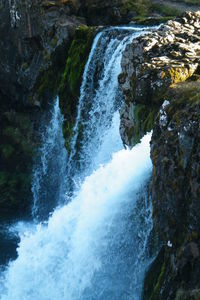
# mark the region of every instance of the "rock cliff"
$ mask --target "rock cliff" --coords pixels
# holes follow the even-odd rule
[[[0,16],[1,20],[0,29],[0,99],[1,103],[0,110],[0,137],[1,141],[0,154],[0,188],[2,192],[0,196],[0,218],[15,217],[29,212],[31,197],[31,178],[32,160],[35,150],[40,142],[37,131],[40,126],[40,117],[60,89],[61,105],[62,110],[69,122],[64,127],[64,135],[69,139],[76,111],[76,107],[82,73],[92,41],[93,36],[84,24],[110,24],[119,23],[132,17],[130,12],[133,8],[127,0],[98,1],[62,0],[51,1],[45,0],[28,0],[24,1],[18,0],[0,0]],[[83,44],[75,49],[76,59],[72,65],[67,60],[67,54],[70,47],[75,48],[77,40]],[[77,75],[75,68],[79,64],[78,57],[81,61]],[[76,82],[72,89],[67,79],[68,74],[72,85]],[[74,34],[79,26],[83,26],[78,33]],[[75,36],[75,42],[71,42]],[[73,79],[74,73],[77,78]]]
[[[13,1],[2,0],[0,3],[0,16],[1,20],[0,29],[1,38],[0,45],[0,99],[1,103],[0,110],[0,137],[1,141],[0,154],[0,186],[1,190],[0,203],[0,217],[17,216],[26,214],[30,206],[31,192],[30,194],[31,180],[32,159],[36,145],[39,141],[37,137],[37,129],[40,123],[40,115],[51,100],[55,96],[58,83],[62,75],[66,58],[67,49],[72,39],[76,27],[82,23],[78,19],[71,15],[75,10],[74,6],[61,4],[56,6],[52,3],[47,5],[47,1]]]
[[[200,205],[199,201],[200,193],[199,141],[200,135],[199,119],[200,107],[200,13],[186,13],[180,17],[134,40],[132,44],[127,46],[122,59],[122,73],[119,77],[119,82],[125,98],[124,108],[121,112],[121,125],[120,130],[123,142],[130,147],[137,143],[146,132],[152,130],[151,155],[153,163],[153,172],[151,189],[155,230],[159,238],[159,252],[146,277],[143,299],[199,299],[200,295],[199,273],[200,267]],[[64,124],[63,132],[66,139],[66,145],[68,149],[77,103],[82,73],[96,29],[84,25],[101,25],[127,22],[137,15],[147,15],[150,8],[148,0],[134,1],[123,0],[103,1],[98,0],[90,1],[73,0],[41,1],[0,0],[0,32],[1,36],[0,45],[0,142],[0,218],[8,218],[28,214],[31,201],[31,181],[32,159],[36,148],[40,142],[38,131],[41,115],[59,92],[61,108],[66,118]]]
[[[153,129],[151,145],[151,154],[153,165],[153,173],[151,187],[154,226],[162,247],[148,273],[145,282],[143,299],[198,299],[200,295],[199,275],[200,265],[200,204],[199,199],[200,187],[199,148],[199,133],[200,87],[199,74],[200,52],[200,12],[195,13],[186,13],[176,20],[170,21],[153,32],[134,40],[132,44],[127,46],[122,61],[122,73],[118,78],[125,97],[125,104],[121,114],[121,135],[125,145],[132,147],[148,131]]]
[[[122,73],[119,77],[119,81],[125,97],[125,104],[124,109],[121,113],[121,135],[124,143],[131,147],[136,143],[141,136],[153,125],[153,119],[160,105],[163,101],[163,95],[171,84],[175,84],[184,81],[192,76],[198,69],[198,64],[200,56],[199,35],[199,13],[194,14],[190,13],[186,13],[182,18],[177,18],[176,21],[169,21],[167,24],[155,29],[153,32],[140,37],[134,40],[132,44],[128,45],[124,53],[122,60]]]

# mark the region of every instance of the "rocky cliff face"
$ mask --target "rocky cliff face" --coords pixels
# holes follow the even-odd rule
[[[124,109],[121,113],[121,136],[126,145],[133,146],[138,140],[153,124],[153,117],[163,101],[163,96],[169,86],[176,83],[184,81],[192,76],[198,68],[200,51],[199,40],[199,13],[193,14],[189,13],[175,21],[169,21],[166,25],[162,25],[159,29],[157,28],[151,33],[134,40],[132,44],[127,46],[122,61],[122,73],[119,77],[119,81],[125,97],[125,105]]]
[[[200,109],[200,82],[185,81],[170,88],[167,92],[165,106],[160,111],[153,132],[151,148],[151,155],[154,167],[152,183],[152,189],[153,211],[154,223],[164,244],[164,256],[160,273],[157,280],[159,287],[153,289],[152,299],[194,299],[198,299],[200,296],[199,274],[200,270],[200,238],[199,234],[200,230],[200,176],[199,153],[200,145],[199,141],[200,129],[199,115]],[[159,277],[162,271],[163,273],[159,283]],[[145,299],[149,299],[149,294]],[[153,266],[150,272],[153,272]]]
[[[40,124],[40,117],[60,89],[61,105],[62,110],[67,120],[64,127],[64,136],[69,140],[74,120],[82,73],[94,35],[83,25],[88,24],[98,25],[113,24],[131,20],[133,14],[137,14],[136,7],[127,0],[117,0],[107,1],[57,0],[53,1],[45,0],[25,0],[0,0],[0,33],[1,37],[0,44],[0,99],[1,103],[0,110],[0,137],[1,141],[0,152],[0,188],[2,192],[0,196],[0,217],[24,215],[30,206],[31,192],[31,180],[32,158],[39,142],[37,131]],[[78,26],[83,26],[77,34],[76,30]],[[67,54],[71,45],[71,51],[67,61]],[[142,4],[149,0],[140,0]]]
[[[200,205],[199,201],[200,193],[199,143],[200,133],[199,124],[200,102],[199,74],[200,48],[200,13],[185,13],[182,17],[163,25],[155,31],[137,39],[127,47],[122,59],[122,73],[118,79],[125,97],[125,104],[121,114],[121,134],[124,144],[132,147],[148,131],[153,129],[151,153],[154,168],[151,188],[155,229],[159,236],[162,247],[157,256],[146,277],[144,289],[144,299],[199,299],[200,295],[199,275],[200,265]],[[149,1],[145,0],[134,2],[126,0],[100,1],[59,0],[55,1],[9,0],[0,0],[0,38],[0,137],[1,141],[0,150],[0,218],[16,217],[29,212],[30,198],[32,159],[39,140],[37,134],[41,114],[59,91],[61,99],[61,108],[66,118],[63,131],[68,144],[72,130],[82,73],[96,29],[87,28],[84,24],[94,25],[127,22],[135,15],[148,13]]]
[[[119,79],[125,98],[125,105],[121,115],[121,135],[124,143],[132,147],[143,136],[146,131],[153,129],[153,133],[151,145],[151,154],[153,165],[153,174],[151,186],[154,225],[160,239],[162,247],[155,261],[148,272],[145,282],[143,299],[199,299],[200,295],[199,275],[200,265],[200,209],[199,194],[200,190],[199,145],[199,131],[200,87],[199,74],[200,52],[200,13],[185,13],[183,16],[162,26],[154,32],[134,40],[133,44],[128,46],[124,54],[122,62],[122,73]]]
[[[32,159],[36,145],[39,141],[37,138],[37,129],[39,125],[40,114],[55,95],[59,80],[61,77],[65,62],[67,50],[72,39],[76,27],[82,23],[72,15],[76,8],[72,4],[67,5],[61,4],[59,0],[59,5],[48,4],[47,1],[38,1],[2,0],[0,3],[0,16],[1,20],[0,29],[1,38],[0,45],[0,99],[1,103],[0,112],[0,121],[1,125],[0,136],[1,140],[0,155],[0,163],[1,167],[0,176],[0,186],[1,190],[0,203],[1,210],[0,217],[16,216],[25,214],[30,206],[30,196]]]

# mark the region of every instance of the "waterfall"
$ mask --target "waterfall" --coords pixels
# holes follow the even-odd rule
[[[148,184],[152,170],[152,166],[150,158],[150,133],[145,136],[140,143],[131,150],[124,149],[119,134],[119,125],[120,121],[119,112],[122,106],[123,100],[118,87],[118,76],[121,71],[121,56],[126,46],[134,38],[147,32],[144,28],[118,27],[102,31],[96,36],[84,71],[78,110],[67,168],[63,163],[67,160],[62,133],[62,119],[57,98],[51,116],[51,122],[44,130],[42,146],[39,150],[40,158],[35,164],[33,186],[34,199],[33,214],[37,217],[42,208],[42,215],[53,210],[53,206],[62,203],[68,190],[73,191],[70,195],[70,201],[56,208],[49,218],[48,222],[21,225],[19,230],[20,242],[18,248],[18,258],[8,264],[7,268],[0,276],[0,300],[7,300],[54,300],[137,300],[141,298],[142,285],[145,270],[149,263],[148,250],[148,239],[152,229],[151,208],[151,203],[148,191]],[[46,210],[48,198],[50,202],[50,209]]]
[[[144,28],[122,27],[115,27],[98,33],[94,41],[83,76],[76,123],[74,129],[74,136],[71,145],[71,152],[69,160],[68,179],[72,178],[76,183],[80,182],[89,174],[102,163],[104,163],[110,159],[113,152],[122,148],[122,143],[117,128],[119,121],[119,113],[122,103],[122,98],[118,86],[118,76],[121,72],[121,62],[122,54],[127,44],[137,37],[148,32]]]
[[[39,150],[36,158],[33,170],[32,192],[33,194],[33,203],[32,214],[35,219],[43,220],[48,218],[49,213],[53,211],[56,206],[64,202],[64,197],[66,189],[66,176],[67,152],[64,145],[65,143],[62,132],[62,127],[63,117],[61,114],[59,107],[59,99],[57,98],[55,102],[53,107],[50,112],[50,122],[46,126],[42,126],[43,133],[42,134],[42,145]]]

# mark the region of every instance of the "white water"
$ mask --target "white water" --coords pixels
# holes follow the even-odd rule
[[[68,163],[68,181],[72,178],[72,182],[76,185],[69,203],[54,211],[48,222],[32,226],[25,223],[20,226],[19,234],[21,239],[18,249],[18,258],[9,264],[7,270],[1,274],[0,291],[0,300],[129,300],[140,300],[145,269],[148,264],[148,238],[152,228],[151,215],[151,207],[147,187],[152,168],[150,157],[150,134],[144,137],[141,143],[130,151],[123,148],[119,133],[119,111],[122,102],[120,93],[118,89],[117,78],[121,70],[120,62],[122,53],[126,46],[134,37],[145,33],[124,29],[113,30],[98,34],[94,42],[84,73],[74,137],[72,141],[72,151]],[[61,132],[61,122],[55,121],[60,113],[56,102],[51,122],[45,131],[47,135],[43,145],[41,158],[38,169],[40,174],[48,175],[52,170],[46,168],[51,160],[52,147],[57,140],[51,137],[59,136],[60,140],[59,149],[64,149],[63,137],[54,133]],[[43,175],[42,179],[36,187],[34,211],[39,212],[43,197],[38,197],[44,186],[50,194],[58,192],[43,184]],[[58,162],[55,168],[60,166],[63,161],[63,155],[53,157]]]
[[[66,190],[66,180],[67,158],[67,152],[64,146],[65,142],[63,137],[62,128],[63,117],[61,114],[59,107],[59,102],[58,98],[57,98],[51,111],[50,112],[50,117],[51,119],[48,125],[44,126],[42,135],[42,145],[38,152],[38,157],[36,158],[33,170],[32,190],[33,196],[33,203],[32,214],[35,219],[44,220],[42,219],[48,218],[50,212],[58,205],[64,202],[64,194]]]
[[[127,27],[118,27],[98,33],[95,39],[83,75],[83,78],[76,122],[74,129],[74,137],[71,144],[71,152],[69,160],[68,177],[81,182],[89,174],[102,163],[110,159],[113,152],[122,149],[122,144],[118,131],[119,125],[119,110],[122,104],[122,98],[118,86],[118,76],[121,72],[121,62],[122,54],[127,44],[137,37],[148,32],[142,29]],[[106,139],[112,139],[110,145],[102,146]],[[113,118],[118,119],[118,124],[113,125]]]
[[[72,202],[55,212],[49,221],[48,225],[38,225],[36,232],[32,233],[27,232],[22,236],[18,252],[19,258],[10,264],[4,281],[6,292],[2,294],[1,300],[66,299],[72,300],[83,299],[138,299],[141,287],[141,278],[144,271],[145,257],[141,257],[144,251],[145,244],[141,247],[138,233],[134,228],[136,221],[131,219],[142,189],[151,171],[150,150],[149,144],[150,134],[143,139],[142,143],[132,150],[122,150],[115,154],[111,162],[101,167],[90,176],[86,178],[78,194]],[[143,227],[145,236],[152,227],[148,228],[149,222]]]

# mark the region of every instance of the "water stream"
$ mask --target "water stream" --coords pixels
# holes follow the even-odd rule
[[[33,214],[36,221],[31,224],[22,223],[14,226],[20,237],[18,249],[18,258],[10,262],[0,277],[0,300],[129,300],[140,300],[144,273],[149,263],[148,248],[148,239],[152,229],[151,208],[151,203],[148,191],[148,184],[152,170],[152,166],[150,158],[150,143],[151,134],[147,134],[138,145],[131,150],[124,149],[119,134],[119,126],[120,122],[119,111],[124,103],[118,87],[118,76],[121,71],[121,58],[126,45],[139,35],[147,33],[145,29],[140,28],[118,27],[105,30],[97,34],[95,39],[84,71],[76,123],[74,129],[74,136],[71,143],[71,153],[67,160],[62,133],[62,118],[57,100],[52,111],[51,122],[45,127],[43,135],[43,145],[40,150],[41,155],[34,168],[33,193],[34,197]],[[48,221],[40,223],[41,215],[46,217],[52,211]],[[48,208],[48,198],[51,204]]]
[[[63,136],[62,129],[63,117],[60,111],[59,104],[59,100],[58,97],[55,101],[54,105],[50,112],[50,122],[46,126],[42,125],[42,145],[39,150],[34,164],[33,171],[32,191],[33,197],[33,203],[32,214],[34,219],[39,220],[44,220],[48,218],[50,212],[57,206],[64,203],[65,194],[67,186],[66,180],[67,164],[67,152],[64,145],[65,143]]]

